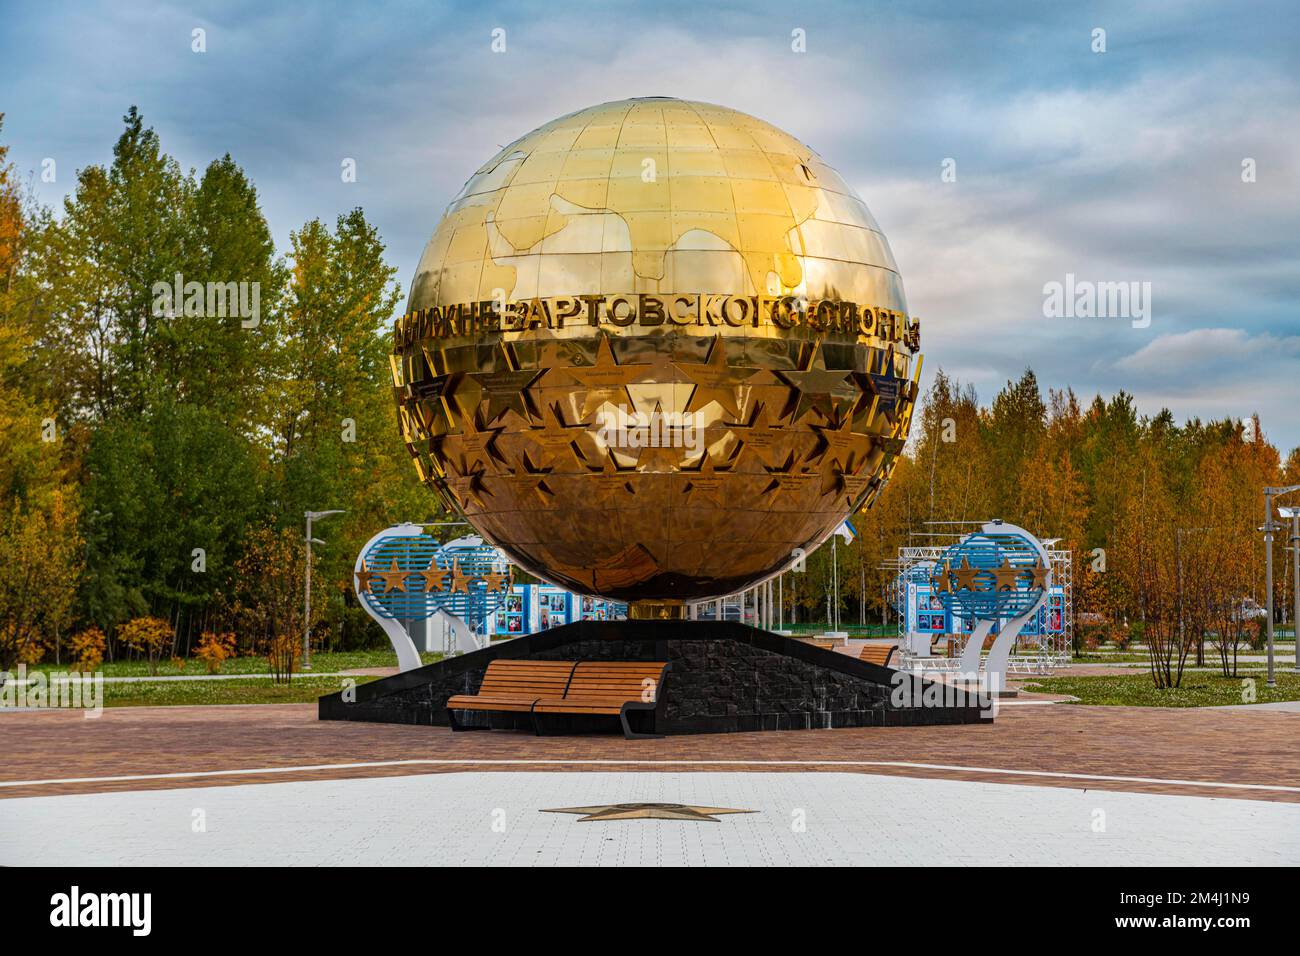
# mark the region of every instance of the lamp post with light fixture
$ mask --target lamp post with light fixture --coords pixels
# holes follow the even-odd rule
[[[1264,488],[1265,510],[1265,522],[1262,528],[1265,538],[1266,592],[1267,614],[1266,618],[1267,638],[1267,685],[1272,687],[1277,685],[1274,671],[1274,607],[1273,584],[1273,532],[1286,526],[1275,523],[1273,515],[1273,498],[1300,490],[1300,484],[1282,487],[1268,487]]]
[[[1293,672],[1300,674],[1300,507],[1279,507],[1279,516],[1292,519],[1292,533],[1290,539],[1290,549],[1293,554],[1293,599],[1294,603],[1292,623],[1295,642],[1295,657]]]
[[[324,511],[305,511],[306,527],[305,539],[306,545],[305,578],[303,671],[311,671],[310,652],[310,625],[311,596],[312,544],[325,544],[322,540],[312,538],[312,525],[313,521],[333,515],[345,513],[341,510],[326,510]]]

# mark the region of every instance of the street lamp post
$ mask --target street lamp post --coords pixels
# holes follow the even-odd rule
[[[1300,490],[1300,484],[1282,487],[1268,487],[1264,488],[1265,506],[1265,523],[1263,527],[1265,539],[1266,592],[1267,614],[1266,618],[1267,638],[1267,686],[1277,686],[1274,670],[1274,619],[1273,574],[1273,532],[1284,526],[1274,523],[1272,502],[1273,498]]]
[[[306,527],[305,539],[306,545],[304,616],[304,638],[303,671],[311,671],[310,652],[310,631],[312,548],[312,544],[325,544],[322,540],[312,538],[312,525],[314,520],[318,520],[332,515],[345,513],[341,510],[328,510],[324,511],[305,511]]]
[[[1293,554],[1293,597],[1294,605],[1292,618],[1293,634],[1295,641],[1295,657],[1293,672],[1300,674],[1300,507],[1279,507],[1279,516],[1292,519],[1292,532],[1290,543]]]

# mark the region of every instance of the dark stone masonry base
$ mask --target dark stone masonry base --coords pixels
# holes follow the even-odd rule
[[[633,732],[676,734],[882,726],[961,724],[989,720],[988,703],[949,689],[940,696],[932,684],[846,655],[733,622],[629,621],[584,621],[506,641],[491,647],[355,687],[353,702],[345,702],[341,691],[318,699],[319,719],[448,726],[446,701],[455,694],[476,693],[489,662],[496,658],[556,660],[663,660],[672,665],[660,689],[660,706],[654,711],[629,713]],[[543,733],[621,733],[617,718],[555,716],[546,720]],[[534,730],[529,715],[457,712],[465,727]]]

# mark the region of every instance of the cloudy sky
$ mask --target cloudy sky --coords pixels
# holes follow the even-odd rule
[[[136,103],[183,166],[200,168],[228,150],[253,176],[280,247],[301,223],[361,205],[381,230],[405,288],[444,205],[469,175],[500,146],[556,116],[603,100],[667,94],[725,104],[770,121],[812,146],[858,190],[891,240],[914,314],[922,316],[928,371],[941,366],[990,397],[1005,380],[1032,365],[1046,388],[1070,386],[1085,397],[1127,388],[1147,414],[1167,405],[1181,418],[1261,415],[1266,435],[1285,449],[1300,445],[1300,12],[1295,3],[1071,3],[813,3],[768,2],[548,3],[78,3],[6,1],[0,35],[0,106],[13,162],[28,172],[55,158],[58,181],[36,184],[42,201],[58,203],[84,165],[107,162],[127,107]],[[1151,322],[1143,329],[1122,318],[1044,318],[1044,285],[1069,275],[1079,281],[1151,283]],[[355,158],[359,181],[341,183],[340,161]],[[206,30],[206,53],[191,52],[193,29]],[[505,53],[490,49],[497,28],[505,30]],[[806,35],[806,53],[791,49],[795,29]],[[1093,52],[1096,29],[1105,30],[1105,53]],[[1255,182],[1242,182],[1247,159],[1254,161]],[[945,159],[957,176],[944,182]]]

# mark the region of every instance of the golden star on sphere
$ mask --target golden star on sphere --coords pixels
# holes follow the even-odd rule
[[[819,493],[823,496],[833,493],[837,494],[845,489],[845,468],[838,458],[827,459],[823,456],[823,465],[820,470],[821,484]]]
[[[862,436],[855,434],[852,427],[852,420],[850,414],[844,414],[837,426],[825,426],[813,425],[812,428],[818,439],[818,447],[808,459],[812,463],[820,462],[826,456],[848,451],[868,440]]]
[[[574,429],[564,425],[562,419],[553,405],[548,405],[542,409],[543,426],[520,433],[523,438],[534,445],[539,455],[535,460],[531,454],[528,455],[529,462],[536,466],[528,470],[542,471],[551,470],[555,465],[556,457],[566,451],[575,456],[573,461],[578,461],[572,444],[579,433],[586,434],[586,429]]]
[[[727,364],[726,347],[721,336],[715,336],[705,363],[674,363],[674,367],[695,385],[685,412],[694,412],[714,401],[735,420],[740,414],[735,388],[755,374],[756,369],[742,370],[733,369]]]
[[[708,500],[718,507],[726,507],[723,483],[723,478],[726,472],[716,472],[712,457],[706,447],[699,460],[698,467],[683,470],[687,476],[683,490],[689,500]]]
[[[445,483],[463,510],[472,503],[481,509],[487,509],[483,496],[493,497],[492,493],[486,486],[483,479],[485,472],[481,465],[477,470],[470,471],[460,477],[450,478]]]
[[[505,458],[495,445],[503,429],[478,429],[474,422],[474,415],[467,415],[463,420],[464,429],[460,432],[448,434],[435,439],[434,451],[443,457],[450,467],[464,478],[477,471],[483,471],[499,462],[505,464]]]
[[[799,393],[792,421],[798,422],[809,409],[817,410],[829,421],[833,419],[836,398],[845,397],[845,382],[851,374],[851,370],[827,370],[819,342],[814,348],[802,370],[798,371],[780,370],[777,374]]]
[[[489,426],[508,411],[513,411],[526,422],[531,423],[536,417],[527,388],[543,374],[537,370],[502,370],[490,372],[474,373],[469,374],[481,387],[487,398],[487,409],[484,415],[484,420]]]
[[[937,576],[931,579],[932,586],[936,592],[943,593],[951,593],[952,590],[950,578],[951,569],[948,562],[944,562],[942,569]]]
[[[372,578],[378,576],[366,567],[363,557],[361,569],[354,573],[357,581],[357,590],[362,591],[370,591],[370,582]]]
[[[614,357],[608,335],[602,335],[598,343],[596,359],[592,366],[573,366],[565,371],[586,388],[583,406],[580,416],[584,421],[604,404],[619,404],[615,399],[626,398],[626,407],[635,407],[627,386],[646,376],[651,366],[647,364],[634,364],[620,365]]]
[[[722,822],[716,818],[721,815],[759,812],[750,810],[697,806],[668,803],[629,803],[570,808],[547,809],[540,812],[576,814],[583,814],[577,822],[594,822],[643,819],[678,820],[704,822]]]
[[[772,423],[769,406],[765,402],[760,404],[751,424],[746,430],[735,429],[734,432],[740,440],[740,447],[736,457],[752,455],[764,471],[775,467],[776,457],[779,453],[778,446],[782,448],[788,445],[791,432]]]
[[[516,495],[525,499],[535,496],[539,502],[548,503],[554,499],[554,492],[546,482],[544,472],[522,472],[517,474],[509,476],[504,479],[511,487]]]
[[[384,582],[384,592],[395,591],[405,591],[405,580],[408,572],[399,568],[397,558],[393,557],[389,571],[371,572],[371,578],[378,578]]]
[[[605,494],[625,491],[633,496],[636,492],[631,480],[636,474],[632,469],[621,470],[615,460],[612,449],[605,454],[601,468],[589,472],[590,477],[597,485],[600,491]]]

